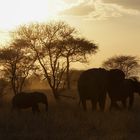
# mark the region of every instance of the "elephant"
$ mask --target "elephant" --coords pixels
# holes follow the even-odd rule
[[[115,90],[116,86],[124,80],[125,76],[124,72],[118,69],[115,69],[107,70],[103,68],[93,68],[85,71],[81,74],[78,80],[77,87],[78,85],[78,91],[80,100],[82,103],[83,108],[86,112],[87,108],[86,103],[86,100],[90,100],[92,104],[92,108],[93,112],[96,108],[97,107],[97,103],[99,103],[99,108],[100,106],[101,111],[104,111],[105,107],[105,103],[106,97],[107,92],[111,89]]]
[[[111,91],[108,93],[111,100],[110,110],[114,107],[119,109],[119,107],[117,103],[117,101],[121,101],[122,104],[125,109],[127,106],[127,99],[129,99],[129,102],[128,109],[131,109],[133,105],[134,101],[134,94],[135,92],[140,94],[140,83],[137,79],[133,78],[127,78],[129,79],[124,79],[124,81],[120,84],[119,85],[116,89],[117,90]]]
[[[12,102],[12,109],[16,109],[17,110],[29,108],[30,108],[31,106],[32,110],[33,113],[40,112],[39,107],[39,105],[37,104],[42,103],[45,105],[46,109],[47,112],[48,110],[48,102],[47,97],[44,93],[40,92],[22,92],[17,94],[13,97]]]

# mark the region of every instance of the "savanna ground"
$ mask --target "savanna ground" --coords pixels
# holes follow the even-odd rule
[[[84,112],[81,106],[78,105],[78,99],[76,90],[72,90],[71,93],[66,93],[76,97],[73,101],[73,99],[63,98],[57,102],[53,98],[51,93],[48,91],[46,91],[49,103],[49,110],[47,114],[43,105],[40,105],[41,113],[33,115],[31,109],[25,110],[19,113],[15,112],[11,112],[11,97],[6,95],[1,106],[0,111],[0,140],[133,140],[140,140],[140,97],[136,95],[134,107],[132,111],[122,110],[124,111],[118,111],[108,112],[109,99],[107,102],[106,107],[106,111],[102,112],[98,111],[94,112],[91,111],[90,103],[88,103],[88,112]]]

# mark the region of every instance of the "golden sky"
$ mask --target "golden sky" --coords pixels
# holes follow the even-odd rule
[[[89,65],[84,65],[81,67],[85,68],[92,67],[96,67],[100,66],[105,59],[118,54],[139,56],[140,50],[140,0],[0,0],[0,39],[1,43],[6,40],[8,40],[8,31],[13,29],[17,27],[17,26],[21,24],[25,24],[31,22],[43,22],[51,20],[64,20],[70,24],[78,29],[82,35],[88,39],[93,41],[99,45],[99,50],[97,54],[91,58]]]

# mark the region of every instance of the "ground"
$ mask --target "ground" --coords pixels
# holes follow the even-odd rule
[[[9,104],[6,103],[1,106],[0,111],[0,139],[3,140],[61,140],[130,140],[134,139],[135,140],[139,140],[140,138],[140,97],[136,95],[134,107],[131,111],[126,110],[109,112],[107,107],[105,112],[96,111],[94,112],[91,111],[90,102],[89,107],[87,112],[84,112],[81,106],[78,105],[77,95],[75,100],[66,98],[64,98],[57,102],[53,100],[52,96],[48,95],[49,104],[49,111],[46,113],[43,105],[40,105],[41,110],[41,114],[36,114],[34,115],[31,111],[31,109],[25,110],[19,113],[15,112],[16,111],[11,111],[11,107],[10,100],[8,102]]]

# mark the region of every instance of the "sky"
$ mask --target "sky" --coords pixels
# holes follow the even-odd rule
[[[140,51],[140,0],[0,0],[0,44],[6,41],[8,41],[9,37],[8,31],[12,31],[20,25],[32,22],[46,22],[52,20],[63,20],[78,30],[82,36],[89,40],[94,42],[100,47],[96,55],[92,56],[89,63],[83,65],[77,64],[73,67],[80,67],[85,69],[91,67],[100,67],[103,61],[107,60],[106,59],[115,55],[131,55],[139,57]]]

